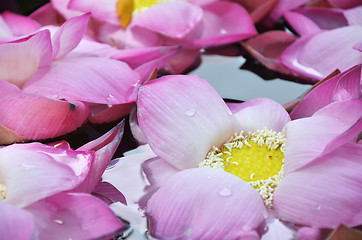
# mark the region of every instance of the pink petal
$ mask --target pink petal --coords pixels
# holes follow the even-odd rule
[[[193,49],[180,48],[182,49],[174,55],[167,66],[166,65],[165,70],[173,74],[180,74],[187,71],[187,70],[195,64],[196,66],[199,64],[200,58],[200,50],[199,48]]]
[[[137,203],[144,193],[147,182],[145,178],[142,174],[141,163],[151,158],[155,157],[155,155],[149,148],[142,146],[138,147],[139,152],[134,154],[128,155],[124,157],[113,160],[111,165],[107,168],[102,176],[102,181],[107,182],[111,184],[116,187],[119,191],[123,193],[126,199],[128,205],[132,205]]]
[[[321,30],[329,30],[341,27],[348,26],[348,22],[343,13],[340,9],[324,8],[319,8],[308,7],[302,8],[297,9],[292,12],[287,12],[284,16],[288,22],[298,34],[302,35],[306,35],[310,33],[318,32]]]
[[[202,22],[202,33],[198,40],[192,42],[192,45],[196,45],[200,47],[214,46],[219,45],[227,44],[239,41],[253,36],[257,34],[257,32],[255,28],[252,20],[250,16],[246,10],[238,4],[224,1],[216,2],[201,6],[204,12]]]
[[[186,2],[174,1],[176,2],[167,2],[158,4],[151,7],[146,11],[141,13],[135,17],[132,21],[132,25],[141,27],[147,29],[151,31],[158,32],[163,35],[173,38],[180,39],[184,38],[189,33],[199,24],[202,19],[203,15],[202,9],[197,6],[191,4]]]
[[[150,232],[153,237],[164,239],[225,239],[260,239],[260,233],[263,229],[267,212],[265,207],[259,194],[249,185],[233,175],[218,169],[206,168],[200,169],[191,169],[182,171],[175,175],[156,192],[148,202],[146,213],[149,218],[149,222]]]
[[[125,104],[109,105],[98,104],[90,105],[90,117],[87,119],[92,123],[100,124],[102,123],[116,121],[129,114],[131,110],[134,105],[134,103],[129,103]]]
[[[41,26],[39,23],[28,17],[9,12],[5,12],[1,14],[1,16],[4,20],[14,36],[22,36],[30,34],[35,32],[38,31]]]
[[[91,14],[85,14],[80,16],[69,19],[64,23],[52,37],[53,53],[53,59],[58,59],[63,57],[76,47],[82,39],[82,38],[85,33],[90,15]]]
[[[360,15],[361,17],[362,11],[362,6],[360,6],[347,10],[344,11],[345,18],[346,18],[350,26],[351,25],[362,25],[362,21]],[[362,4],[362,0],[361,3],[359,4]]]
[[[32,19],[33,19],[39,23],[44,26],[49,25],[60,25],[65,22],[65,18],[57,11],[53,8],[53,4],[54,0],[52,0],[52,3],[48,3],[40,7],[33,12],[28,16]],[[67,1],[61,0],[65,3]]]
[[[83,182],[73,191],[87,192],[90,193],[101,179],[101,177],[112,158],[119,145],[123,135],[124,121],[123,121],[99,138],[90,142],[76,150],[81,151],[95,151],[94,159],[91,165],[90,170]]]
[[[122,232],[127,229],[127,226],[115,217],[112,212],[103,202],[88,194],[78,193],[62,193],[40,201],[26,208],[29,211],[33,213],[36,223],[37,234],[40,239],[52,239],[56,240],[65,239],[98,239],[102,238],[109,239]]]
[[[88,11],[77,11],[73,9],[70,9],[69,4],[70,4],[70,0],[51,0],[51,3],[54,9],[58,12],[66,19],[67,19],[84,14],[86,12],[90,12]]]
[[[295,119],[305,117],[309,117],[315,113],[318,110],[324,107],[328,104],[334,101],[345,100],[352,98],[359,98],[361,95],[360,78],[361,80],[361,65],[357,65],[346,71],[318,85],[309,92],[303,99],[293,110],[290,115],[292,119]]]
[[[350,8],[360,6],[362,3],[360,0],[327,0],[330,2],[334,5],[338,7],[339,8],[347,8],[345,9]]]
[[[39,143],[30,143],[28,144],[14,144],[0,149],[0,153],[1,157],[0,166],[2,174],[2,182],[7,188],[6,202],[19,207],[23,207],[33,203],[41,199],[63,191],[70,190],[79,184],[85,177],[88,172],[90,166],[90,162],[93,158],[93,153],[81,152],[77,152],[50,147]]]
[[[312,162],[317,158],[332,151],[348,141],[352,141],[362,129],[362,123],[360,122],[362,105],[362,101],[353,98],[352,100],[342,101],[332,103],[315,113],[312,117],[299,119],[289,122],[285,129],[287,139],[286,143],[285,160],[285,173],[293,172]]]
[[[279,0],[277,4],[272,11],[271,11],[267,20],[272,22],[275,23],[284,15],[284,13],[288,11],[298,7],[304,4],[309,2],[309,0],[294,1],[292,0]]]
[[[19,91],[16,95],[14,93],[7,95],[5,91],[2,94],[0,108],[0,124],[27,139],[40,139],[53,138],[73,131],[84,123],[88,115],[88,111],[87,107],[84,103],[76,101],[68,102],[50,99],[45,97],[29,94],[24,94]],[[3,82],[0,81],[0,85],[4,85]]]
[[[0,53],[1,51],[0,60],[0,79],[7,81],[16,85],[21,88],[27,80],[40,68],[45,67],[51,64],[51,59],[52,51],[50,39],[50,35],[49,31],[45,30],[35,34],[12,42],[2,43],[0,45]]]
[[[286,111],[280,104],[270,99],[264,98],[259,98],[257,99],[253,99],[243,103],[243,108],[238,112],[234,114],[238,121],[239,129],[245,132],[245,133],[252,132],[266,128],[278,132],[282,131],[283,128],[290,120],[289,114]]]
[[[292,74],[292,72],[282,64],[280,62],[278,58],[288,46],[294,42],[298,38],[294,35],[283,31],[268,31],[242,43],[242,46],[257,60],[268,68],[272,70],[286,74]]]
[[[362,169],[361,161],[362,149],[362,145],[358,144],[347,144],[322,157],[312,164],[298,171],[286,175],[276,190],[274,197],[274,203],[273,208],[277,216],[291,222],[319,228],[336,228],[341,222],[350,226],[355,226],[360,224],[362,219],[360,199],[362,199],[362,194],[359,190],[362,186],[362,179],[360,173]]]
[[[92,192],[92,195],[95,196],[100,199],[107,204],[111,204],[115,202],[119,202],[123,204],[127,204],[127,202],[123,194],[116,188],[111,184],[107,182],[99,182],[95,187]]]
[[[281,57],[282,63],[292,70],[305,75],[313,75],[317,78],[321,79],[332,73],[337,68],[342,71],[344,71],[361,62],[362,53],[353,49],[353,47],[362,37],[362,26],[349,26],[327,31],[317,34],[310,38],[302,38],[287,48]],[[328,59],[325,61],[321,60]]]
[[[53,63],[51,69],[42,76],[34,76],[24,87],[24,92],[31,93],[40,93],[45,96],[56,99],[79,100],[93,103],[114,104],[128,103],[128,93],[132,91],[133,86],[139,79],[138,74],[128,67],[128,65],[122,62],[110,59],[97,57],[79,57],[75,58],[64,58]]]
[[[116,12],[116,0],[108,0],[100,2],[101,1],[93,0],[70,0],[68,6],[69,9],[84,12],[82,13],[91,12],[92,16],[103,21],[114,24],[118,24],[119,26],[119,19]]]
[[[147,178],[147,179],[151,185],[161,186],[165,181],[175,174],[181,170],[178,169],[174,166],[161,158],[157,157],[153,158],[143,162],[142,165],[142,170],[145,174]]]
[[[0,210],[1,214],[0,221],[0,236],[6,237],[8,239],[15,239],[22,240],[31,239],[31,235],[34,227],[33,216],[28,212],[22,209],[13,206],[2,201],[0,201]],[[21,231],[18,230],[21,229]]]
[[[2,16],[0,14],[0,36],[2,39],[3,41],[3,38],[11,38],[13,35],[9,27],[5,21],[4,20]]]
[[[361,52],[362,52],[362,41],[359,41],[358,43],[353,46],[353,48]]]
[[[179,169],[183,169],[198,166],[199,162],[203,159],[213,146],[219,146],[230,138],[234,131],[234,120],[227,106],[215,90],[209,84],[206,80],[201,79],[196,76],[174,75],[156,79],[149,82],[142,86],[139,91],[138,102],[138,121],[144,136],[154,152],[163,159],[169,161]]]

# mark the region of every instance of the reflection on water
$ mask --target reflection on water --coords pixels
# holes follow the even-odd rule
[[[242,57],[214,55],[203,55],[201,65],[196,69],[190,72],[189,75],[194,74],[208,80],[211,85],[218,91],[220,95],[224,98],[246,101],[254,98],[265,97],[270,98],[282,104],[284,104],[296,98],[306,91],[311,88],[312,85],[298,83],[279,79],[269,80],[265,80],[250,71],[241,69],[239,68],[247,61]]]

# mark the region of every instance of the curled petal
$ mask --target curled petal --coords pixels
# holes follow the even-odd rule
[[[82,38],[86,30],[88,21],[90,17],[90,14],[84,14],[84,15],[77,17],[72,18],[66,21],[58,30],[52,38],[53,52],[53,59],[58,59],[66,55],[78,45]]]
[[[362,95],[360,83],[361,75],[361,65],[357,65],[346,71],[332,78],[321,83],[311,90],[293,110],[290,115],[292,119],[311,116],[318,110],[335,101],[347,100],[353,98],[358,98]]]
[[[50,38],[50,34],[48,30],[44,30],[33,35],[10,42],[2,43],[0,45],[0,79],[7,81],[16,85],[21,88],[29,78],[40,68],[49,66],[51,63],[52,48]]]
[[[6,202],[19,207],[23,207],[33,203],[41,199],[63,191],[71,190],[83,181],[89,170],[90,163],[93,159],[93,153],[89,152],[79,152],[51,147],[37,143],[31,143],[29,144],[14,144],[0,149],[0,154],[1,158],[0,165],[1,177],[2,183],[6,186],[7,190],[5,201]]]
[[[80,193],[61,193],[42,200],[27,207],[26,210],[32,213],[35,219],[37,234],[40,239],[52,239],[56,240],[67,239],[95,239],[104,238],[109,239],[122,232],[128,228],[125,224],[121,222],[103,202],[96,198],[88,194]]]
[[[123,135],[124,125],[124,121],[120,123],[108,132],[99,138],[88,143],[77,149],[79,151],[95,151],[94,159],[91,165],[90,170],[85,179],[74,191],[88,192],[90,193],[101,179],[103,173],[110,162],[116,150],[119,145]]]
[[[192,169],[182,171],[176,174],[164,184],[161,187],[152,197],[148,202],[146,210],[146,214],[149,218],[150,230],[151,235],[157,238],[168,239],[259,239],[261,230],[263,231],[267,211],[259,194],[251,186],[235,176],[218,169],[206,168]]]

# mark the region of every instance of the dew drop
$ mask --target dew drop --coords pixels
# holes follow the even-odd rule
[[[194,116],[196,112],[194,109],[190,109],[186,111],[185,114],[190,117]]]
[[[228,197],[232,195],[232,193],[231,189],[227,188],[229,187],[224,187],[224,188],[220,190],[218,194],[223,197]]]
[[[25,169],[29,169],[36,168],[36,166],[31,164],[22,163],[21,166],[25,168]]]
[[[63,224],[63,221],[58,219],[54,219],[53,222],[60,224]]]
[[[321,208],[321,206],[319,206],[318,205],[317,210],[320,210]]]
[[[208,176],[207,179],[212,179],[212,176]]]
[[[116,101],[116,99],[112,94],[108,94],[108,98],[107,96],[106,100],[112,102]]]

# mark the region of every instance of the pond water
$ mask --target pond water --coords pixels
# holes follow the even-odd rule
[[[188,74],[194,74],[209,81],[209,82],[219,93],[224,98],[244,101],[261,97],[271,98],[281,104],[284,104],[298,97],[306,91],[310,89],[313,85],[298,83],[277,78],[272,80],[265,80],[256,74],[248,70],[240,69],[246,61],[245,57],[239,56],[204,55],[203,54],[201,65],[197,68]],[[264,68],[260,67],[260,72],[266,71]]]

